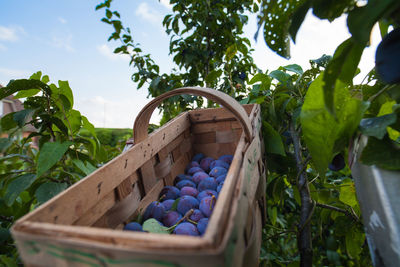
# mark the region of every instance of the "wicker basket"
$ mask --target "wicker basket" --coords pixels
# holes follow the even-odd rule
[[[130,149],[16,222],[11,231],[23,261],[28,266],[257,266],[261,240],[261,230],[265,212],[265,171],[263,161],[263,148],[260,130],[261,122],[259,105],[241,105],[228,95],[212,89],[190,87],[173,90],[158,97],[145,106],[137,117],[134,126],[134,135],[135,145]],[[224,154],[233,154],[234,158],[205,233],[202,237],[198,237],[122,231],[123,225],[131,220],[151,202],[156,200],[162,188],[166,185],[171,185],[176,175],[182,173],[194,154],[201,153],[216,158]],[[181,94],[189,94],[203,96],[222,105],[225,108],[195,110],[183,113],[148,136],[147,131],[150,118],[155,108],[166,98]]]

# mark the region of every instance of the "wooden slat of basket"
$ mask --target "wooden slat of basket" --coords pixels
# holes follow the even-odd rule
[[[236,149],[233,160],[228,171],[224,184],[221,191],[218,196],[218,200],[214,208],[213,213],[210,219],[204,238],[215,244],[220,242],[225,230],[226,230],[224,226],[227,224],[227,220],[230,209],[230,205],[231,201],[234,196],[234,189],[236,185],[243,159],[243,151],[245,148],[244,134],[243,133],[241,139],[239,142]]]
[[[139,206],[141,201],[140,190],[139,192],[139,187],[136,183],[131,193],[106,212],[97,222],[93,224],[94,227],[111,228],[115,228],[120,225],[122,221],[126,221],[136,210]]]
[[[60,224],[71,224],[77,220],[100,201],[123,181],[145,163],[150,160],[152,156],[163,148],[176,138],[176,136],[185,131],[191,125],[187,115],[185,113],[168,123],[168,127],[165,127],[150,135],[148,139],[141,143],[136,145],[126,152],[120,155],[108,163],[102,168],[97,170],[84,179],[78,182],[56,197],[41,206],[31,213],[21,218],[14,226],[18,228],[18,222],[28,220],[42,222],[50,222]]]
[[[44,266],[114,266],[114,265],[127,267],[131,266],[140,267],[145,266],[149,267],[170,266],[180,266],[203,267],[203,266],[216,267],[225,266],[226,259],[224,259],[224,255],[225,251],[221,248],[202,247],[201,249],[191,250],[184,249],[180,250],[175,249],[151,250],[147,249],[131,251],[131,249],[124,247],[83,240],[77,245],[71,243],[61,238],[57,238],[49,243],[42,238],[38,238],[33,242],[29,241],[35,236],[27,235],[17,241],[18,246],[21,247],[28,242],[30,248],[34,248],[34,251],[23,251],[23,256],[33,262],[37,263]],[[186,240],[181,240],[181,243],[187,241],[187,237]],[[58,257],[53,257],[55,253]],[[162,238],[160,242],[165,241]]]
[[[193,134],[199,134],[211,132],[224,131],[233,131],[238,129],[242,129],[239,123],[235,121],[224,120],[217,123],[210,122],[194,123],[191,128]]]
[[[234,154],[236,148],[235,144],[230,143],[224,144],[213,143],[211,144],[194,144],[193,146],[195,151],[199,153],[203,153],[203,154],[213,158],[215,159],[222,155],[226,154],[230,154],[230,155]]]
[[[234,130],[229,130],[231,131],[218,131],[214,134],[216,134],[215,138],[215,142],[218,143],[236,143],[236,142],[240,137],[237,133],[236,135]]]
[[[94,246],[96,244],[101,244],[114,246],[118,243],[118,248],[129,248],[141,251],[152,249],[150,250],[164,249],[172,249],[194,250],[205,247],[211,249],[214,247],[203,238],[188,236],[176,235],[171,238],[171,235],[165,234],[158,234],[139,232],[115,230],[104,228],[98,228],[82,226],[58,225],[49,223],[27,222],[22,222],[19,228],[23,231],[13,232],[13,233],[17,238],[27,236],[33,236],[33,239],[43,239],[48,241],[48,236],[53,240],[58,240],[68,244],[70,240],[78,244],[82,242],[92,241]],[[75,246],[71,243],[71,247]]]
[[[191,111],[189,111],[190,120],[194,123],[205,122],[212,122],[228,120],[236,120],[232,115],[232,113],[227,110],[223,108],[214,108],[210,109],[199,109]],[[253,106],[253,105],[249,104],[251,105],[242,105],[246,112],[249,114],[251,113]]]
[[[115,205],[117,199],[116,195],[114,191],[111,191],[100,201],[92,208],[86,213],[73,223],[73,225],[90,226],[94,224],[97,221],[111,208]]]
[[[216,143],[216,132],[214,131],[210,131],[212,132],[206,132],[198,134],[194,134],[194,139],[196,144],[203,144]]]

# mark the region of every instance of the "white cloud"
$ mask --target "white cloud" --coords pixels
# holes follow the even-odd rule
[[[29,78],[29,77],[33,72],[25,70],[15,69],[6,68],[0,67],[0,84],[4,86],[7,85],[10,80],[13,79]]]
[[[86,116],[91,123],[96,127],[117,128],[132,128],[136,115],[140,112],[141,108],[145,105],[144,101],[148,102],[150,100],[141,99],[141,97],[133,97],[117,100],[117,101],[106,99],[102,96],[95,96],[89,99],[77,100],[75,108],[80,111],[82,115]],[[153,123],[158,123],[161,118],[157,111],[155,111],[151,121]]]
[[[169,0],[160,0],[160,3],[167,8],[171,10],[172,10],[173,5],[171,5]]]
[[[97,46],[97,51],[102,55],[111,60],[116,61],[116,60],[129,61],[129,56],[127,55],[117,54],[113,53],[113,49],[108,46],[107,44],[105,44]]]
[[[135,13],[136,13],[136,15],[141,17],[146,20],[152,23],[160,25],[161,23],[161,15],[157,12],[152,9],[150,9],[147,3],[143,2],[138,7]]]
[[[260,30],[257,43],[254,42],[253,36],[257,28],[257,23],[255,17],[250,17],[249,23],[245,29],[246,35],[250,40],[255,51],[253,53],[253,57],[257,66],[263,70],[274,70],[280,66],[291,64],[299,64],[305,69],[310,68],[309,60],[320,58],[323,54],[332,55],[337,47],[350,36],[346,23],[347,16],[342,16],[331,23],[326,20],[321,20],[317,18],[309,12],[304,21],[297,34],[296,44],[291,43],[291,59],[287,60],[281,57],[267,47],[265,43],[262,30]],[[364,76],[374,65],[374,58],[373,54],[379,41],[379,30],[374,29],[372,35],[372,43],[371,47],[365,49],[359,66],[362,72],[356,78],[356,83],[359,78]]]
[[[69,52],[74,52],[75,50],[72,46],[72,41],[73,37],[72,34],[66,34],[68,35],[57,36],[53,36],[52,41],[52,45],[59,48],[64,49]]]
[[[24,33],[24,31],[22,27],[18,26],[9,26],[11,27],[0,26],[0,40],[3,41],[17,41],[19,38],[18,34]]]
[[[67,22],[67,20],[62,17],[58,17],[58,21],[63,24],[66,24]]]

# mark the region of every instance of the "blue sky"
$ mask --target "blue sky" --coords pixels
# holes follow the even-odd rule
[[[105,10],[95,11],[95,6],[102,0],[42,0],[38,1],[26,0],[0,0],[0,83],[6,85],[10,79],[26,78],[38,70],[50,76],[51,82],[55,83],[59,80],[68,80],[74,94],[75,100],[74,108],[80,111],[97,127],[131,128],[135,117],[142,107],[148,102],[146,88],[138,90],[131,80],[132,69],[128,66],[129,58],[111,53],[118,43],[106,42],[112,29],[110,25],[100,22]],[[261,36],[257,43],[252,39],[256,29],[256,16],[250,17],[249,24],[245,28],[245,35],[250,39],[255,50],[253,54],[256,64],[263,70],[272,70],[281,65],[296,63],[307,69],[309,59],[317,59],[323,54],[333,54],[335,48],[349,36],[344,17],[332,23],[318,20],[309,13],[298,34],[296,46],[292,46],[292,59],[288,61],[274,54],[264,43]],[[122,21],[131,28],[135,41],[141,44],[142,48],[146,53],[150,53],[163,72],[168,72],[173,67],[172,60],[168,55],[169,38],[162,27],[161,23],[164,16],[172,11],[167,1],[147,0],[113,0],[113,7],[120,12]],[[372,45],[364,53],[360,68],[364,74],[373,66],[376,46],[379,41],[379,33],[375,30],[371,39]],[[156,123],[160,117],[156,114],[152,119]]]

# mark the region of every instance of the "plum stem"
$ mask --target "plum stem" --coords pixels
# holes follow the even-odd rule
[[[213,194],[211,198],[212,198],[212,199],[210,203],[210,205],[209,209],[212,210],[212,205],[215,200],[216,202],[216,198]]]
[[[186,212],[186,213],[181,219],[177,221],[177,223],[172,226],[166,229],[169,231],[174,230],[178,224],[179,224],[184,221],[184,220],[188,218],[193,214],[194,210],[195,209],[190,209],[190,210]]]

